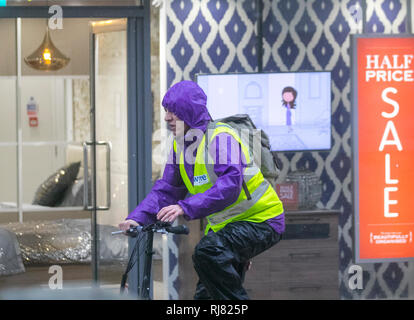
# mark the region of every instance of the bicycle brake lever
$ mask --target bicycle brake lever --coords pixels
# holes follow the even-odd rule
[[[128,231],[127,229],[125,233],[128,237],[129,236],[133,238],[137,237],[138,233],[137,229],[136,227],[133,227],[129,228]]]

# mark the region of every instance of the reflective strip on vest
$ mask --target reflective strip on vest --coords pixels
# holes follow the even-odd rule
[[[265,179],[259,186],[251,195],[252,200],[246,200],[242,201],[238,204],[230,208],[224,210],[213,215],[207,217],[211,225],[216,225],[236,216],[240,215],[249,209],[258,202],[265,193],[270,185]]]

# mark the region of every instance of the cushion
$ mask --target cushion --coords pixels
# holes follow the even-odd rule
[[[64,194],[62,201],[59,205],[59,206],[64,207],[72,207],[83,206],[84,204],[84,180],[82,179],[76,179],[71,186],[68,187]],[[91,199],[91,186],[89,182],[88,187],[88,199]]]
[[[32,204],[40,205],[45,206],[56,206],[61,202],[65,192],[68,187],[72,185],[77,176],[80,166],[80,162],[75,162],[68,165],[64,166],[48,177],[38,188],[35,194]]]

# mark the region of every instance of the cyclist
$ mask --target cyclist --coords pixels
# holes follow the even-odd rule
[[[272,186],[265,180],[259,168],[251,165],[248,150],[235,130],[223,123],[213,123],[206,107],[207,98],[203,90],[193,81],[181,81],[170,88],[165,95],[162,102],[166,112],[165,119],[175,138],[162,178],[156,182],[148,195],[126,219],[119,226],[121,230],[126,230],[132,225],[147,225],[158,220],[172,223],[181,215],[187,220],[206,218],[208,223],[204,236],[196,246],[193,256],[194,267],[199,277],[194,299],[221,299],[241,300],[249,298],[242,285],[245,272],[252,258],[275,244],[280,240],[285,228],[283,206]]]

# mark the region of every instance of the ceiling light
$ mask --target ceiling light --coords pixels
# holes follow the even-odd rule
[[[51,39],[49,32],[49,28],[46,26],[46,33],[42,43],[33,53],[24,59],[25,63],[31,67],[38,70],[50,71],[55,71],[60,69],[64,67],[69,63],[70,59],[63,54],[56,48]]]

